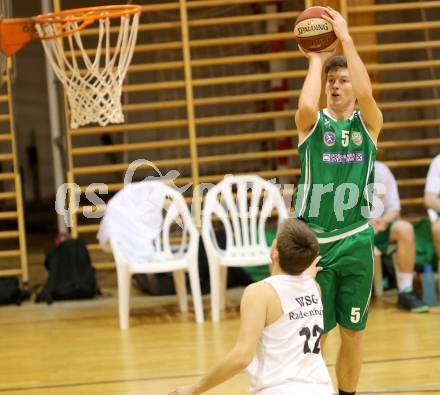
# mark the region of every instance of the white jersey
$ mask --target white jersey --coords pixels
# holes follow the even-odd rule
[[[431,192],[437,195],[440,195],[440,155],[437,155],[432,161],[429,168],[428,174],[426,179],[425,192]]]
[[[331,380],[320,350],[320,337],[323,330],[323,306],[315,280],[305,275],[296,276],[288,275],[276,275],[263,280],[272,286],[280,298],[283,314],[277,321],[264,328],[258,343],[256,354],[247,369],[251,384],[250,391],[256,393],[268,388],[285,384],[302,383],[321,384],[328,385],[328,394],[332,394],[331,387]]]
[[[372,209],[370,213],[370,218],[379,218],[389,211],[399,211],[401,210],[399,193],[396,180],[390,169],[384,164],[376,160],[375,165],[375,173],[374,184],[380,184],[381,190],[377,190],[375,185],[374,194],[381,201],[382,205],[373,205]]]

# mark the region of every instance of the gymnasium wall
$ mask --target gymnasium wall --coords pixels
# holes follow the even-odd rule
[[[284,182],[295,183],[299,174],[293,116],[307,64],[297,50],[292,31],[292,22],[305,5],[299,2],[248,0],[145,1],[136,49],[124,89],[125,124],[100,127],[93,125],[75,130],[66,127],[66,140],[70,148],[66,152],[70,180],[84,187],[93,182],[106,182],[112,193],[120,189],[124,171],[131,161],[141,158],[153,161],[164,175],[175,169],[180,173],[175,183],[181,186],[203,182],[217,182],[227,173],[257,173],[266,178],[276,177]],[[438,106],[440,100],[438,92],[440,1],[395,2],[391,1],[340,1],[340,9],[349,18],[351,31],[372,77],[375,94],[384,112],[385,124],[379,146],[386,149],[385,160],[398,179],[404,216],[415,218],[424,215],[422,200],[424,180],[430,160],[440,149]],[[36,129],[41,197],[53,198],[48,122],[45,114],[46,96],[41,49],[34,44],[17,57],[17,79],[15,87],[18,141],[25,178],[32,179],[32,168],[25,160],[32,129]],[[84,219],[79,209],[73,232],[88,240],[92,251],[99,252],[95,237],[99,220]],[[54,0],[55,10],[92,5],[90,1]],[[86,46],[92,50],[96,45],[96,29],[86,32]],[[146,175],[158,175],[149,168],[136,173],[139,180]],[[106,268],[112,265],[108,257],[99,257]],[[26,71],[31,68],[40,74],[38,80]],[[27,196],[31,198],[35,192],[27,183]],[[192,188],[185,193],[189,202]]]
[[[16,125],[17,144],[20,168],[23,179],[23,190],[25,199],[36,204],[42,199],[53,199],[54,193],[52,150],[50,145],[49,108],[48,104],[44,53],[40,42],[33,42],[28,45],[14,57],[12,74],[14,110]],[[24,17],[41,13],[41,1],[36,1],[20,2],[20,7],[13,3],[14,17]]]

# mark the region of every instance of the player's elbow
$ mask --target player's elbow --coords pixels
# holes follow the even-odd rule
[[[248,367],[252,360],[252,358],[242,358],[238,360],[237,359],[237,364],[239,369],[242,370],[246,369]]]
[[[236,347],[234,350],[234,358],[235,362],[240,369],[242,370],[246,368],[251,362],[255,353],[255,352],[254,348],[248,347]]]
[[[241,370],[243,370],[247,368],[251,362],[253,358],[253,356],[243,356],[238,362]]]

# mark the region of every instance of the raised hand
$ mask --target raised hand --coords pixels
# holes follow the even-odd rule
[[[317,266],[318,263],[322,257],[323,256],[319,256],[315,258],[315,259],[309,267],[309,268],[304,271],[304,275],[305,274],[315,279],[318,272],[322,270],[322,268],[321,266]]]
[[[381,231],[385,231],[387,227],[387,222],[385,221],[381,218],[374,218],[376,219],[371,219],[368,221],[371,226],[373,227],[375,235]]]
[[[309,51],[304,50],[301,46],[297,45],[299,50],[309,61],[313,58],[317,58],[321,60],[322,64],[326,64],[324,63],[335,54],[335,49],[328,51],[315,52]]]
[[[322,18],[326,20],[331,23],[336,36],[342,41],[350,38],[350,36],[347,23],[343,16],[339,12],[335,10],[330,7],[326,7],[326,11],[328,15],[322,14]]]

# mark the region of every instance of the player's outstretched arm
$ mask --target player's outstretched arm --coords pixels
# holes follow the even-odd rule
[[[317,256],[312,263],[303,273],[314,279],[316,279],[316,276],[318,272],[322,270],[322,268],[321,266],[317,266],[322,257],[323,256]]]
[[[325,63],[334,53],[334,51],[321,52],[319,53],[304,51],[300,46],[299,49],[308,60],[309,64],[308,71],[299,97],[298,110],[295,115],[295,120],[300,142],[305,138],[307,134],[316,122],[322,85],[322,70]]]
[[[330,7],[326,7],[328,15],[323,14],[322,17],[332,24],[335,33],[342,45],[344,53],[347,59],[347,64],[353,90],[358,102],[362,117],[373,138],[377,140],[382,127],[383,119],[382,115],[373,96],[371,82],[366,68],[356,49],[353,41],[350,35],[346,21],[341,14]]]
[[[258,341],[264,328],[266,322],[267,306],[267,289],[264,283],[255,283],[246,288],[241,299],[240,314],[241,325],[237,341],[234,347],[208,374],[203,377],[195,384],[177,388],[168,395],[197,395],[202,393],[229,379],[247,367],[251,361],[255,353]]]

